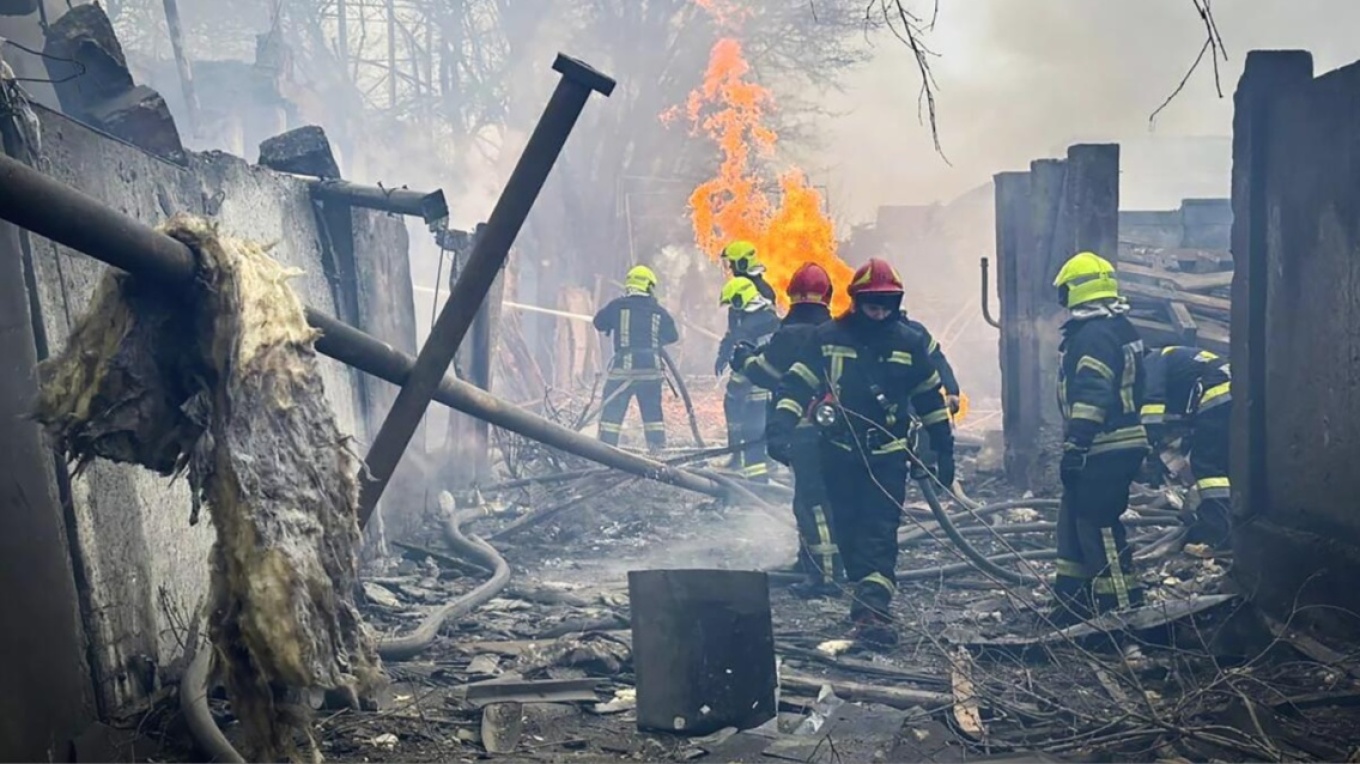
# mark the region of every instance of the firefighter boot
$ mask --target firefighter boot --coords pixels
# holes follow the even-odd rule
[[[1054,601],[1047,612],[1039,619],[1039,626],[1043,629],[1062,629],[1090,619],[1095,616],[1095,605],[1091,580],[1074,576],[1058,575],[1054,585]]]
[[[853,625],[852,638],[872,649],[889,649],[897,645],[898,637],[888,610],[892,595],[881,583],[869,580],[862,580],[856,586],[853,593],[850,616]]]

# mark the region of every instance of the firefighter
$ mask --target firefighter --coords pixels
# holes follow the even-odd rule
[[[656,275],[647,266],[639,265],[629,270],[625,279],[625,295],[611,301],[594,316],[593,323],[598,332],[612,335],[614,351],[606,378],[599,430],[599,438],[613,447],[619,444],[622,424],[633,396],[637,398],[648,449],[654,451],[665,448],[665,429],[662,402],[663,373],[660,356],[661,347],[678,341],[678,332],[673,318],[655,297]]]
[[[873,646],[890,646],[897,641],[888,610],[896,589],[897,535],[909,472],[909,437],[913,412],[930,436],[937,479],[944,485],[953,485],[954,475],[953,437],[938,373],[929,357],[929,344],[924,335],[898,318],[904,286],[896,271],[885,261],[874,257],[856,271],[848,288],[853,303],[851,311],[819,326],[779,384],[776,407],[767,430],[772,451],[786,459],[797,425],[807,413],[819,430],[825,484],[847,580],[854,584],[850,612],[856,638]]]
[[[929,355],[941,377],[942,385],[942,391],[945,396],[951,415],[957,415],[961,407],[961,390],[954,371],[942,348],[922,323],[910,318],[904,309],[901,313],[903,321],[909,326],[924,334],[928,339],[930,350]]]
[[[798,568],[807,579],[792,588],[796,594],[809,597],[832,596],[841,591],[836,584],[843,576],[821,469],[819,439],[816,428],[805,419],[797,425],[787,462],[794,474],[793,510],[800,539]],[[760,388],[773,392],[817,327],[830,319],[830,305],[833,289],[829,275],[819,264],[809,262],[801,266],[793,275],[786,289],[790,309],[767,344],[757,349],[740,342],[733,352],[732,369]]]
[[[1160,453],[1173,438],[1168,436],[1188,433],[1188,455],[1200,501],[1187,539],[1221,549],[1229,544],[1230,524],[1228,463],[1229,425],[1231,414],[1231,376],[1229,361],[1209,351],[1194,347],[1168,346],[1145,355],[1146,386],[1141,418],[1154,451]]]
[[[1079,252],[1063,265],[1054,281],[1060,303],[1071,313],[1063,328],[1058,388],[1059,405],[1065,422],[1060,468],[1063,491],[1058,527],[1055,626],[1084,620],[1102,612],[1140,605],[1143,592],[1133,572],[1131,552],[1120,517],[1127,508],[1131,486],[1149,450],[1138,407],[1144,392],[1143,344],[1127,315],[1129,304],[1120,298],[1113,265],[1093,252]]]
[[[769,391],[755,386],[741,372],[733,371],[726,386],[724,405],[729,447],[743,446],[733,453],[728,465],[749,480],[767,482],[769,469],[763,440],[766,416],[766,406],[772,395]],[[753,347],[765,343],[780,326],[772,301],[766,298],[752,280],[745,276],[737,276],[727,281],[720,298],[720,305],[728,305],[728,330],[720,343],[715,366],[715,376],[720,376],[732,361],[734,351],[740,342]]]
[[[772,304],[776,302],[776,292],[764,277],[765,268],[758,258],[755,245],[747,241],[738,240],[727,244],[722,253],[722,258],[732,276],[744,276],[753,282],[762,296]]]

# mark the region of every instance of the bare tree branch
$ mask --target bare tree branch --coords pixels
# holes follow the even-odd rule
[[[1176,87],[1163,103],[1149,115],[1149,127],[1153,126],[1159,114],[1181,93],[1188,82],[1201,65],[1206,55],[1210,53],[1215,87],[1219,99],[1224,96],[1219,65],[1221,59],[1226,62],[1228,57],[1211,8],[1212,0],[1190,0],[1205,27],[1205,40],[1199,52],[1189,68]]]

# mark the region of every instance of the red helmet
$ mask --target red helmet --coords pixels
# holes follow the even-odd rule
[[[815,262],[808,262],[801,265],[793,275],[786,289],[786,294],[792,304],[807,303],[819,303],[823,305],[830,305],[833,289],[832,283],[826,270]]]
[[[855,272],[847,291],[852,298],[865,294],[901,295],[904,291],[903,283],[897,272],[887,261],[877,258],[871,258]]]

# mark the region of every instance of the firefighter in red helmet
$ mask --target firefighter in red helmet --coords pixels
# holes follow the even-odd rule
[[[847,290],[854,303],[851,312],[819,326],[781,380],[766,435],[774,455],[786,458],[798,424],[806,415],[817,428],[826,487],[846,576],[854,586],[851,613],[856,638],[873,646],[890,646],[897,643],[889,609],[896,588],[897,534],[912,457],[908,439],[914,415],[929,435],[933,459],[922,460],[942,486],[951,486],[955,476],[953,437],[938,371],[931,359],[928,338],[899,318],[904,285],[894,268],[884,260],[873,258],[856,271]]]
[[[795,593],[804,596],[833,596],[841,590],[836,584],[843,576],[830,508],[827,501],[820,461],[819,436],[814,426],[805,418],[797,424],[793,442],[786,456],[778,454],[794,472],[793,510],[800,538],[798,568],[806,579],[793,587]],[[760,388],[773,392],[817,327],[830,319],[830,305],[833,289],[831,280],[826,270],[816,263],[807,262],[795,272],[785,290],[791,307],[778,328],[766,344],[757,348],[740,342],[734,350],[732,369]]]

